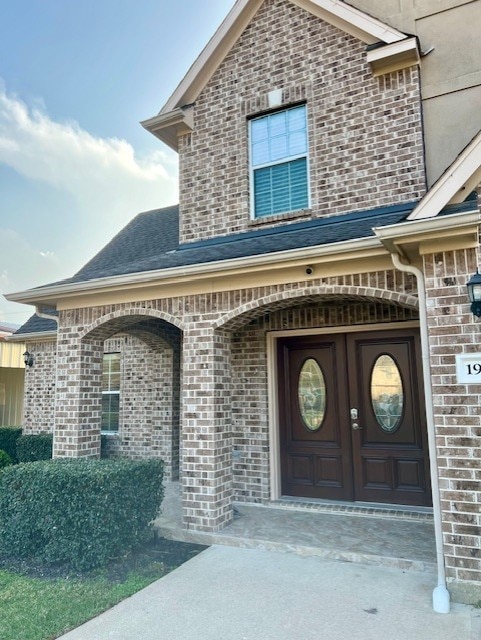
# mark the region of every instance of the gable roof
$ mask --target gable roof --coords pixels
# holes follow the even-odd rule
[[[177,137],[193,130],[192,105],[195,101],[262,5],[265,0],[237,0],[234,6],[166,103],[157,116],[141,122],[142,126],[177,151]],[[288,0],[294,4],[347,33],[359,39],[367,45],[380,45],[366,55],[375,75],[382,73],[385,64],[389,71],[419,63],[420,58],[416,38],[410,37],[362,11],[349,5],[341,0]]]
[[[481,183],[481,130],[471,141],[425,195],[408,218],[410,220],[418,220],[437,216],[444,207],[449,204],[456,204],[464,201],[469,194]]]

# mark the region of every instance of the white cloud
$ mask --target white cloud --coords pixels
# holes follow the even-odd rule
[[[105,139],[93,136],[74,122],[57,122],[51,119],[38,100],[32,109],[15,96],[8,95],[0,82],[0,163],[7,166],[28,182],[33,181],[45,184],[62,194],[68,194],[76,204],[75,212],[62,212],[62,223],[51,230],[51,241],[48,246],[35,247],[21,236],[4,227],[5,223],[0,220],[0,284],[2,292],[22,289],[66,277],[86,262],[138,212],[170,205],[177,201],[177,167],[175,153],[158,151],[140,158],[127,141],[113,138]],[[0,299],[0,319],[6,303]],[[75,239],[70,236],[75,227]]]
[[[74,122],[59,123],[54,121],[44,112],[37,108],[31,109],[16,97],[9,96],[0,88],[0,161],[27,178],[45,183],[69,193],[86,205],[94,206],[98,210],[99,206],[129,211],[129,215],[144,208],[151,208],[173,203],[177,196],[177,179],[172,154],[159,152],[143,158],[137,158],[131,145],[123,139],[104,139],[93,136]],[[111,218],[112,214],[103,209],[103,214]]]

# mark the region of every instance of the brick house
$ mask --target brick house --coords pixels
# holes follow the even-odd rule
[[[169,479],[181,479],[184,527],[199,531],[217,531],[231,522],[234,502],[266,503],[284,497],[433,508],[441,576],[437,598],[446,598],[445,576],[452,593],[478,592],[481,586],[480,386],[476,382],[479,326],[469,307],[466,284],[478,266],[479,205],[475,188],[481,181],[480,74],[467,47],[481,48],[467,37],[481,14],[481,2],[427,0],[420,9],[414,0],[377,1],[373,0],[239,0],[159,114],[141,124],[180,154],[180,206],[140,214],[79,272],[68,280],[8,296],[10,300],[35,305],[38,313],[17,332],[36,360],[26,374],[25,431],[54,431],[54,456],[99,456],[101,431],[107,435],[111,454],[163,457]]]

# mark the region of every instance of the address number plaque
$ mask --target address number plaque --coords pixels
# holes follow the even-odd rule
[[[476,354],[460,354],[456,355],[456,376],[458,384],[476,384],[481,385],[481,353]]]

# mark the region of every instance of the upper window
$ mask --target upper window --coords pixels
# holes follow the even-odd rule
[[[101,428],[102,432],[117,432],[119,429],[120,399],[120,353],[106,353],[103,357],[102,401],[102,413]]]
[[[308,175],[306,105],[301,105],[250,120],[251,197],[253,214],[255,218],[308,208]]]

